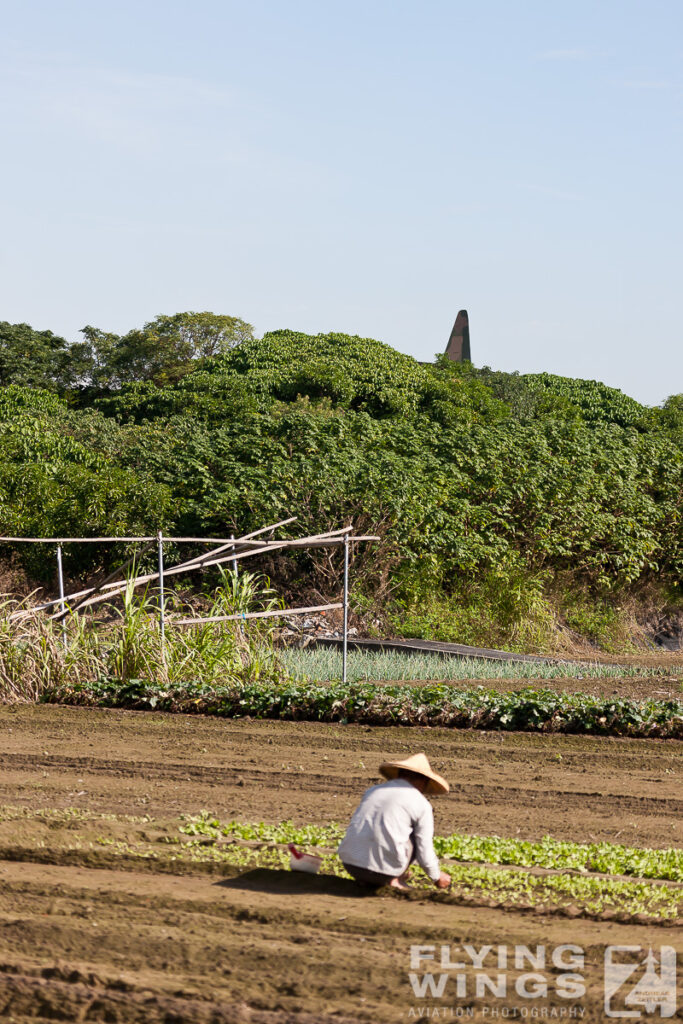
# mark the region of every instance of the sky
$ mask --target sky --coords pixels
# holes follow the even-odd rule
[[[0,320],[29,323],[76,341],[84,324],[121,334],[164,313],[207,310],[242,317],[261,333],[283,327],[310,333],[336,331],[376,338],[425,361],[444,350],[458,308],[469,310],[473,361],[499,370],[554,373],[603,381],[650,405],[683,391],[683,349],[679,295],[683,278],[683,4],[678,0],[477,0],[123,0],[0,0]]]

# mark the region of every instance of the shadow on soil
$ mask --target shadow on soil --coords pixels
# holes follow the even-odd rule
[[[387,898],[421,902],[469,903],[474,901],[449,892],[417,888],[404,891],[398,891],[388,886],[378,888],[331,875],[315,875],[301,872],[264,868],[257,868],[243,872],[239,876],[222,879],[212,884],[227,888],[248,891],[295,895],[330,895],[344,898],[359,899],[378,896]]]
[[[347,898],[363,898],[374,896],[378,893],[386,894],[387,889],[378,889],[368,886],[363,886],[356,882],[330,875],[316,875],[299,872],[262,868],[258,868],[241,873],[238,877],[219,880],[215,885],[227,888],[283,894],[302,895],[330,895]]]

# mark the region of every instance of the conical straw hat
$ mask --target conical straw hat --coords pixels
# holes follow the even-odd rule
[[[449,783],[442,777],[433,771],[425,754],[419,753],[401,761],[392,761],[383,763],[378,770],[387,779],[396,779],[400,769],[405,769],[426,777],[429,781],[425,792],[433,794],[449,793]]]

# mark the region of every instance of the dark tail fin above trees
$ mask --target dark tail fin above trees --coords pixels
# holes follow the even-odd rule
[[[446,349],[446,354],[450,360],[457,362],[471,361],[470,339],[469,322],[467,310],[460,310],[457,315]]]

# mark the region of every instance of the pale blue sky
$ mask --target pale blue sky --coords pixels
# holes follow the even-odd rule
[[[0,320],[25,321],[75,339],[85,323],[121,333],[161,313],[206,309],[242,316],[259,332],[284,326],[312,333],[335,330],[375,337],[425,360],[444,348],[458,308],[471,312],[473,361],[506,370],[548,371],[603,380],[652,405],[683,389],[683,341],[681,333],[683,4],[678,0],[564,2],[325,0],[116,0],[0,0],[3,30],[0,46]]]

